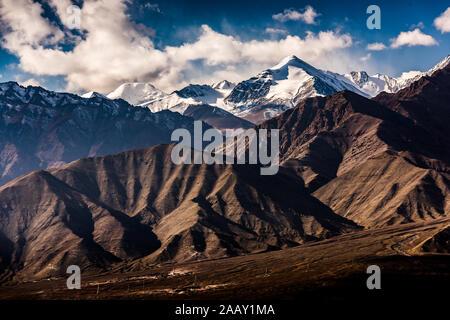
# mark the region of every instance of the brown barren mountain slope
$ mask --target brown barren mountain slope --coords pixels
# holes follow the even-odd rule
[[[346,173],[334,179],[313,193],[316,197],[342,215],[366,227],[382,226],[437,218],[450,215],[450,175],[433,170],[416,166],[403,157],[391,151],[387,151],[370,158],[361,165]]]
[[[378,227],[399,223],[431,219],[450,215],[450,179],[449,154],[450,146],[443,123],[450,115],[449,100],[450,66],[424,78],[389,98],[369,100],[350,92],[343,91],[327,97],[318,97],[305,100],[296,107],[264,123],[259,127],[280,129],[280,148],[282,164],[295,170],[304,180],[309,189],[320,200],[336,212],[366,227]]]
[[[280,116],[272,119],[262,124],[260,128],[280,128],[280,152],[282,165],[294,168],[305,181],[310,190],[314,190],[335,177],[354,168],[365,161],[373,155],[388,150],[389,146],[379,132],[385,127],[390,128],[408,127],[408,121],[390,110],[370,100],[348,91],[342,91],[331,96],[325,97],[316,97],[305,100],[293,109],[287,111]],[[392,132],[390,136],[396,136]],[[385,122],[389,123],[386,127]]]
[[[450,121],[450,92],[449,88],[450,78],[450,66],[434,73],[431,77],[424,77],[397,93],[388,95],[383,93],[374,99],[384,104],[413,122],[413,131],[390,144],[390,150],[375,156],[351,171],[339,176],[316,191],[314,195],[338,213],[366,227],[381,226],[436,218],[450,215],[450,164],[449,157],[450,145],[448,125]],[[382,137],[388,137],[385,130]],[[403,138],[406,143],[398,143]]]
[[[64,273],[68,264],[76,264],[84,267],[107,267],[116,262],[142,257],[147,264],[168,261],[176,262],[224,257],[288,247],[358,229],[355,224],[339,216],[308,193],[299,179],[283,168],[276,176],[261,176],[258,166],[242,165],[173,165],[170,156],[172,145],[162,145],[147,149],[143,149],[97,158],[82,159],[60,168],[47,171],[37,171],[17,179],[0,188],[0,254],[6,275],[12,275],[18,271],[18,278],[41,278]]]
[[[394,94],[390,94],[383,92],[371,99],[380,103],[410,119],[416,124],[435,136],[433,137],[438,140],[441,145],[449,145],[450,141],[450,111],[450,64],[446,67],[433,73],[431,76],[425,76],[413,83],[408,87],[401,90]],[[446,151],[448,156],[450,150],[442,150],[442,153]]]

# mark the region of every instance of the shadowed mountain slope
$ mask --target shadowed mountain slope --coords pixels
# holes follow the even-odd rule
[[[162,143],[170,143],[170,135],[175,128],[186,128],[192,131],[193,125],[193,119],[168,111],[153,113],[149,109],[133,107],[123,100],[117,100],[113,101],[99,95],[94,95],[90,98],[83,98],[72,94],[52,92],[39,87],[30,87],[24,88],[13,82],[0,83],[0,185],[16,177],[34,170],[60,166],[64,164],[83,157],[104,155],[137,148],[148,147]]]
[[[207,105],[190,105],[182,114],[186,116],[190,117],[196,120],[200,120],[221,131],[228,129],[248,129],[254,126],[254,124],[244,119],[239,118],[228,112],[218,107]]]
[[[76,264],[85,268],[94,266],[106,267],[116,262],[143,257],[144,261],[150,263],[218,258],[287,247],[358,229],[355,224],[339,216],[307,193],[301,181],[286,170],[281,170],[276,176],[260,176],[259,166],[241,165],[174,165],[170,158],[172,145],[161,145],[148,149],[143,149],[97,158],[82,159],[60,168],[34,172],[13,181],[0,188],[0,235],[2,267],[12,273],[19,271],[19,277],[32,278],[64,273],[67,265]]]
[[[408,87],[401,90],[394,94],[381,93],[371,100],[376,101],[412,120],[415,124],[430,134],[432,134],[434,139],[439,139],[435,142],[443,146],[449,146],[450,144],[450,83],[450,64],[446,67],[433,73],[431,76],[425,76],[414,82]],[[441,150],[449,152],[447,147],[447,150]]]
[[[441,253],[450,253],[450,226],[446,226],[448,227],[442,229],[436,233],[422,244],[419,249],[424,252]]]

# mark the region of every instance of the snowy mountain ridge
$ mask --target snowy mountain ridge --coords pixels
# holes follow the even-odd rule
[[[363,96],[368,96],[358,89],[341,75],[331,72],[318,69],[293,55],[292,55],[285,58],[278,64],[271,68],[267,69],[255,76],[247,80],[240,82],[224,100],[225,108],[232,113],[253,122],[258,123],[273,117],[294,106],[301,101],[307,98],[315,96],[324,96],[332,94],[342,90],[349,90],[357,93]]]
[[[273,117],[294,106],[306,98],[317,96],[327,96],[342,90],[349,90],[366,97],[373,97],[382,91],[394,93],[408,86],[413,82],[425,75],[429,75],[446,66],[450,61],[450,54],[427,72],[415,71],[405,72],[397,78],[382,74],[369,75],[366,71],[353,71],[347,74],[340,74],[329,71],[318,69],[293,55],[285,58],[276,65],[259,73],[255,76],[236,84],[230,82],[226,80],[210,85],[200,84],[191,84],[170,94],[166,94],[148,83],[129,83],[123,84],[106,96],[111,99],[121,98],[134,105],[148,108],[154,112],[168,109],[183,114],[189,106],[198,105],[208,105],[221,108],[236,116],[241,117],[255,123],[259,123]]]
[[[424,72],[418,71],[412,71],[404,72],[398,77],[391,77],[391,76],[378,73],[370,76],[364,71],[355,72],[353,71],[343,76],[365,93],[372,97],[383,91],[390,93],[394,93],[408,86],[419,79],[424,76],[431,76],[436,71],[443,68],[450,63],[450,55],[447,55],[446,57],[429,70]]]

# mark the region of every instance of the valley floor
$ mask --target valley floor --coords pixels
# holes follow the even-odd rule
[[[352,233],[288,249],[223,259],[171,265],[149,266],[139,265],[139,261],[129,264],[118,266],[113,270],[100,274],[82,274],[82,288],[78,290],[67,290],[65,278],[23,283],[3,283],[0,287],[0,300],[33,300],[37,299],[62,300],[198,300],[221,301],[231,300],[286,301],[312,301],[324,303],[338,303],[353,300],[363,301],[369,299],[392,301],[409,297],[416,299],[430,298],[431,294],[439,297],[439,293],[449,288],[450,282],[450,254],[426,254],[420,251],[420,245],[438,231],[450,225],[450,219],[446,218],[428,222],[414,223]],[[367,290],[366,281],[369,276],[366,272],[367,267],[374,264],[381,267],[381,290]]]

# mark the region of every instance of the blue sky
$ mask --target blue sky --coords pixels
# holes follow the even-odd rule
[[[4,5],[0,10],[0,29],[2,37],[0,52],[0,81],[15,81],[38,84],[53,90],[80,92],[94,90],[107,93],[122,82],[140,81],[151,82],[166,91],[178,89],[189,82],[208,83],[229,77],[233,81],[239,81],[276,63],[283,55],[294,54],[317,67],[342,72],[365,69],[370,73],[380,72],[395,76],[410,70],[426,70],[450,53],[450,10],[448,1],[249,1],[195,1],[191,0],[135,1],[112,0],[59,1],[3,0]],[[373,3],[381,8],[381,30],[368,30],[366,9]],[[80,7],[81,29],[67,28],[67,7],[73,3]],[[368,50],[376,42],[381,50]]]

